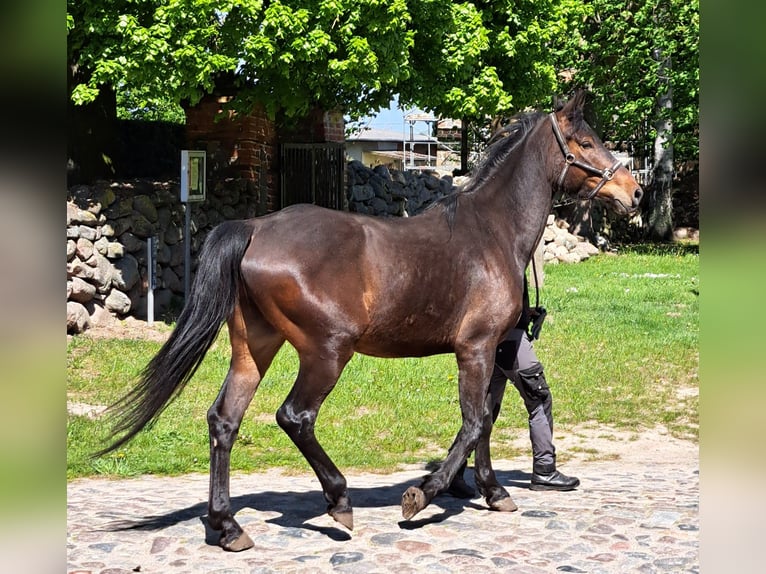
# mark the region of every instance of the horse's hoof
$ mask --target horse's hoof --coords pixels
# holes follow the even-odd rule
[[[518,507],[515,503],[510,496],[488,503],[492,510],[504,512],[512,512],[518,510]]]
[[[335,521],[339,522],[342,526],[346,527],[349,531],[353,530],[353,511],[344,511],[342,512],[329,512],[330,516],[332,516]]]
[[[401,504],[403,517],[408,520],[424,509],[427,505],[425,493],[419,488],[411,486],[405,492],[402,496],[402,500]]]
[[[328,504],[327,511],[331,517],[349,530],[353,530],[353,510],[348,495],[344,494],[338,498],[336,504]]]
[[[223,536],[221,537],[220,544],[225,551],[238,552],[254,547],[254,543],[250,537],[246,533],[242,532],[238,537],[230,541]]]

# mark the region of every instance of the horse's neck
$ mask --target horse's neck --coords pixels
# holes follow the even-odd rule
[[[492,234],[496,236],[502,248],[507,249],[507,256],[521,265],[526,266],[541,237],[552,206],[552,187],[542,158],[526,155],[524,146],[531,150],[529,142],[521,142],[518,149],[512,152],[516,157],[509,158],[486,185],[486,189],[477,192],[477,211],[484,212],[479,215],[484,216]]]

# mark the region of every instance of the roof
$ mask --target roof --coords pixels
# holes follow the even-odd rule
[[[425,113],[409,113],[404,116],[405,120],[413,122],[418,121],[435,121],[438,119],[431,114]]]
[[[461,129],[462,127],[462,121],[449,118],[443,118],[438,121],[437,126],[438,129],[444,130]]]
[[[402,151],[383,151],[377,150],[369,152],[371,155],[375,155],[400,160],[400,161],[413,160],[426,161],[437,160],[436,156],[431,156],[424,154],[407,151],[405,156]]]
[[[404,132],[400,132],[373,128],[365,128],[346,137],[347,141],[391,141],[402,142],[405,138]],[[424,142],[437,142],[436,138],[423,134],[413,134],[412,139],[407,136],[407,141]]]

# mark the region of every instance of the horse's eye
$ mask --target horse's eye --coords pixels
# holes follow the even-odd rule
[[[589,149],[593,148],[593,146],[592,142],[585,140],[584,140],[580,142],[580,147],[584,149]]]

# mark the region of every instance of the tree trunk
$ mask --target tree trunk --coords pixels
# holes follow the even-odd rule
[[[657,240],[671,240],[673,235],[672,206],[672,189],[674,158],[672,140],[672,121],[669,114],[672,109],[672,88],[668,82],[668,78],[671,62],[669,57],[664,58],[661,52],[657,51],[654,56],[661,60],[659,71],[661,84],[666,90],[658,97],[656,128],[657,134],[655,139],[654,152],[655,162],[653,183],[648,190],[648,200],[645,212],[646,216],[646,231],[649,238]]]

